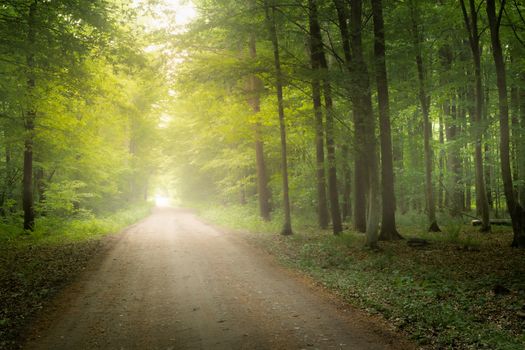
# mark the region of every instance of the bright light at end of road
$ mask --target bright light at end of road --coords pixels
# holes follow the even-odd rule
[[[178,31],[184,31],[186,26],[196,18],[197,14],[197,9],[190,0],[158,0],[150,3],[149,0],[132,0],[132,7],[140,9],[139,23],[143,25],[147,31],[152,31],[162,29],[166,29],[178,27]],[[150,51],[154,50],[154,44],[147,48]]]
[[[160,196],[162,195],[157,195],[155,198],[155,203],[157,207],[166,207],[170,206],[170,200],[168,197]]]

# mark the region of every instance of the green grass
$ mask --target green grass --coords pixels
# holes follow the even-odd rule
[[[115,233],[144,217],[150,212],[151,205],[142,205],[129,208],[107,216],[98,218],[88,215],[67,220],[55,218],[38,218],[35,232],[28,235],[12,223],[0,225],[0,349],[17,349],[20,345],[20,338],[31,319],[43,306],[46,302],[84,269],[88,262],[102,247],[101,239],[108,234]]]
[[[325,286],[331,289],[350,303],[372,313],[381,315],[400,330],[405,332],[422,346],[435,349],[451,348],[464,349],[525,349],[525,321],[520,314],[525,311],[525,251],[510,248],[511,234],[507,228],[494,227],[492,235],[480,234],[470,227],[457,222],[447,222],[442,228],[444,232],[428,234],[418,224],[412,225],[408,221],[399,230],[407,237],[416,236],[428,239],[432,243],[425,249],[410,248],[405,241],[382,243],[379,253],[364,249],[364,235],[348,231],[336,238],[327,231],[315,230],[307,220],[295,219],[295,235],[288,237],[277,235],[279,225],[261,222],[258,218],[245,212],[254,208],[222,207],[211,210],[200,210],[204,217],[220,225],[243,229],[243,236],[277,256],[282,263],[290,267],[303,271]],[[497,284],[509,289],[509,294],[497,295],[492,291]]]

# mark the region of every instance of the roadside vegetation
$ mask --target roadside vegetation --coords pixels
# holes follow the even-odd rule
[[[265,222],[250,213],[254,211],[248,207],[225,207],[202,208],[199,213],[209,221],[221,226],[232,228],[252,243],[274,255],[284,265],[304,272],[320,284],[334,292],[348,302],[373,314],[380,314],[397,329],[406,333],[423,347],[433,349],[522,349],[525,345],[525,267],[525,252],[510,248],[509,243],[512,239],[512,230],[494,226],[491,234],[482,234],[476,229],[458,222],[451,221],[444,224],[442,233],[426,233],[423,219],[419,227],[415,216],[400,217],[400,230],[407,239],[399,241],[383,242],[379,250],[364,249],[365,235],[348,229],[338,236],[331,235],[329,230],[320,230],[311,224],[308,219],[295,217],[296,231],[294,236],[275,235],[281,224],[275,221]],[[423,238],[428,241],[428,245],[413,247],[406,243],[414,237]]]
[[[116,233],[146,216],[150,211],[151,205],[141,204],[104,216],[96,217],[87,213],[70,219],[42,218],[37,219],[38,230],[28,235],[16,225],[3,223],[0,227],[0,349],[16,349],[20,344],[20,337],[36,313],[69,282],[80,274],[90,260],[103,250],[106,242],[102,239],[109,234]]]

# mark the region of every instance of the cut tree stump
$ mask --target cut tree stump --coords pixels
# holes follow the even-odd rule
[[[490,219],[490,225],[507,226],[512,226],[512,223],[510,219]],[[481,220],[472,220],[471,222],[472,226],[481,226],[482,222]]]

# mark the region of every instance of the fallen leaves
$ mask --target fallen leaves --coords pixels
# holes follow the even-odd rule
[[[99,240],[88,240],[80,242],[57,244],[16,244],[12,242],[2,242],[0,248],[0,349],[14,349],[19,348],[19,338],[27,325],[28,321],[65,283],[69,281],[84,269],[89,259],[102,246]]]

